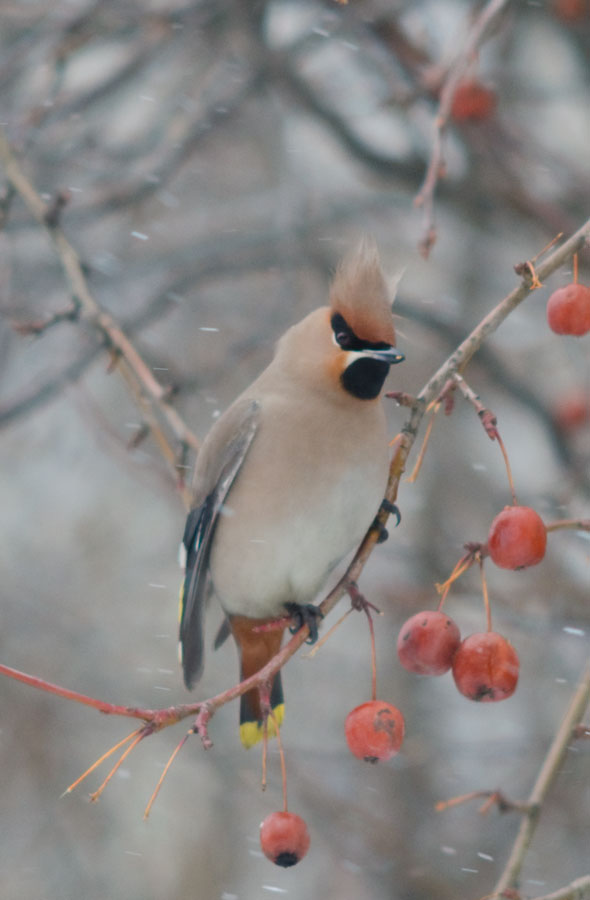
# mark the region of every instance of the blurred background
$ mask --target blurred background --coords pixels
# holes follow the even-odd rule
[[[352,0],[347,5],[311,0],[55,0],[4,0],[0,14],[0,122],[27,174],[46,200],[67,191],[62,227],[80,255],[93,295],[125,330],[198,437],[268,361],[275,341],[286,327],[326,300],[330,276],[341,254],[366,233],[376,237],[387,273],[404,272],[396,304],[404,365],[393,368],[388,387],[416,394],[461,339],[518,283],[512,267],[583,224],[590,211],[590,3],[514,1],[498,16],[468,75],[494,92],[479,119],[456,112],[445,137],[446,175],[436,193],[437,240],[428,260],[419,251],[426,223],[414,200],[429,162],[439,89],[483,4],[458,0]],[[367,766],[349,755],[342,733],[347,711],[371,696],[369,637],[364,618],[350,617],[311,661],[301,652],[283,672],[288,706],[284,728],[290,807],[308,822],[312,843],[307,859],[291,870],[276,869],[259,852],[258,824],[281,804],[280,759],[272,746],[267,793],[260,791],[260,752],[239,746],[236,705],[225,706],[211,722],[212,751],[192,737],[175,763],[146,824],[141,816],[164,764],[183,733],[183,725],[149,738],[134,751],[95,806],[86,800],[102,779],[99,771],[65,799],[63,789],[133,725],[3,678],[0,682],[0,865],[3,899],[143,898],[249,900],[279,894],[352,900],[477,898],[492,891],[520,823],[517,814],[479,816],[476,801],[436,814],[434,803],[468,791],[500,788],[517,802],[526,798],[588,655],[590,577],[588,533],[550,534],[547,558],[536,568],[513,574],[487,565],[495,628],[513,642],[522,663],[518,691],[505,703],[476,705],[457,694],[451,676],[423,680],[402,670],[394,647],[404,619],[438,603],[434,583],[447,577],[467,540],[484,540],[492,518],[510,499],[500,448],[486,437],[473,410],[459,399],[451,417],[438,416],[419,480],[400,485],[401,524],[370,558],[359,586],[384,613],[377,621],[378,694],[402,708],[408,733],[402,753],[386,766]],[[0,171],[0,449],[1,559],[0,659],[3,663],[111,702],[156,708],[210,696],[236,682],[237,664],[232,642],[208,656],[203,680],[193,695],[185,691],[177,661],[177,553],[185,515],[175,483],[149,437],[130,450],[143,420],[94,330],[66,321],[37,336],[19,334],[14,324],[42,320],[69,305],[69,289],[47,236],[7,188]],[[546,521],[590,514],[590,338],[558,338],[546,326],[544,306],[551,290],[571,280],[571,271],[559,271],[507,320],[472,363],[465,377],[498,418],[521,503],[534,506]],[[522,894],[533,898],[588,872],[590,790],[588,746],[573,744],[549,799],[523,871]],[[474,568],[452,588],[446,608],[466,634],[486,628],[478,573]],[[403,425],[406,411],[387,401],[392,439]],[[588,251],[580,257],[580,280],[590,282]],[[221,616],[213,604],[208,629],[212,641]]]

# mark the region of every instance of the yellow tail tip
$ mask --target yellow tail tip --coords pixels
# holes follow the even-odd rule
[[[264,733],[263,721],[259,720],[240,723],[240,737],[242,744],[247,750],[263,739]],[[274,718],[269,717],[267,721],[267,732],[268,738],[276,737],[277,727],[282,724],[284,717],[285,705],[282,703],[273,708]]]

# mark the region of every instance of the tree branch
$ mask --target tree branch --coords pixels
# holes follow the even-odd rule
[[[177,411],[169,402],[166,389],[158,382],[133,345],[111,316],[102,309],[92,295],[78,254],[66,237],[59,223],[53,224],[53,220],[48,216],[50,209],[23,172],[4,135],[0,130],[0,160],[4,167],[7,180],[21,197],[29,210],[51,239],[71,289],[74,303],[79,305],[81,318],[90,323],[102,336],[107,346],[113,350],[119,370],[134,394],[140,393],[165,421],[178,442],[197,451],[200,443],[186,425]],[[169,447],[166,456],[169,463],[175,458],[174,448]],[[185,504],[189,506],[189,497],[185,491]]]
[[[434,223],[434,194],[444,166],[443,155],[443,135],[447,125],[455,92],[458,85],[475,56],[478,48],[486,37],[490,28],[510,0],[489,0],[477,18],[459,54],[450,68],[440,93],[440,100],[434,123],[432,149],[429,163],[422,187],[415,199],[415,205],[423,207],[424,217],[424,232],[420,245],[421,252],[427,258],[436,240],[436,231]]]
[[[557,774],[576,727],[580,723],[590,700],[590,663],[586,668],[566,711],[564,718],[556,734],[541,768],[527,802],[528,812],[522,821],[508,861],[489,899],[500,898],[508,895],[507,892],[517,886],[526,852],[530,844],[539,820],[543,802]],[[570,894],[563,894],[564,900]]]
[[[426,408],[429,402],[438,396],[446,382],[458,371],[463,371],[488,336],[495,331],[514,308],[527,298],[534,288],[532,278],[524,276],[519,285],[484,318],[434,374],[420,392],[412,408],[410,416],[399,437],[391,463],[385,497],[391,506],[396,501],[401,477],[408,457],[414,443]],[[293,656],[309,636],[309,629],[305,624],[266,666],[249,678],[205,701],[159,710],[147,710],[113,705],[89,698],[5,666],[0,666],[0,673],[49,692],[92,706],[105,713],[141,718],[154,726],[153,731],[179,721],[206,708],[210,714],[218,708],[266,682]],[[319,605],[322,612],[326,616],[349,589],[350,583],[357,581],[380,536],[380,527],[385,525],[389,516],[388,505],[384,504],[379,512],[375,523],[368,531],[347,570],[338,583]],[[544,279],[581,249],[590,236],[590,219],[570,239],[539,264],[536,271],[539,279]],[[30,202],[36,206],[40,222],[45,206],[26,180],[21,183],[21,173],[17,168],[15,188],[20,191],[18,185],[29,195]],[[91,297],[93,313],[96,306]],[[122,334],[112,323],[116,333]],[[135,350],[132,358],[139,358]],[[2,147],[0,134],[0,157]]]
[[[590,875],[586,875],[573,881],[568,885],[563,887],[552,893],[535,898],[535,900],[590,900]]]
[[[66,238],[59,223],[48,217],[48,206],[24,174],[4,137],[0,131],[0,156],[8,182],[21,197],[36,220],[50,237],[70,285],[74,300],[80,307],[81,317],[93,326],[116,355],[118,366],[136,400],[149,418],[149,409],[163,419],[177,440],[196,450],[198,443],[168,399],[166,390],[155,378],[133,345],[112,317],[102,310],[90,292],[79,256]],[[520,284],[497,305],[458,346],[424,386],[418,396],[400,436],[392,459],[385,496],[390,505],[395,503],[401,477],[418,432],[427,405],[438,395],[450,377],[464,370],[486,339],[536,287],[526,268]],[[150,728],[150,733],[186,718],[206,712],[207,718],[219,707],[269,680],[294,654],[309,636],[308,628],[304,625],[266,666],[253,676],[207,700],[160,710],[150,710],[109,704],[0,665],[0,673],[49,692],[93,707],[105,713],[142,719]],[[344,576],[320,604],[321,611],[326,615],[358,579],[380,535],[379,526],[372,526],[362,542]],[[543,280],[581,249],[590,236],[590,219],[568,240],[537,266],[537,277]],[[174,466],[174,452],[161,429],[152,421],[159,448],[170,465]],[[490,17],[500,11],[508,0],[492,0],[486,8]],[[547,773],[545,766],[541,774],[546,779],[533,797],[543,796],[554,771]],[[490,20],[483,20],[471,41],[481,40]],[[390,514],[385,504],[378,514],[378,523],[384,526]],[[548,758],[555,767],[561,758],[554,753]],[[558,736],[563,739],[563,725]]]

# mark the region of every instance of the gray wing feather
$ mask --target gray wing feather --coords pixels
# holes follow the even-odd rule
[[[180,640],[182,651],[182,661],[184,680],[188,689],[192,688],[202,674],[204,658],[203,619],[205,604],[209,591],[209,560],[213,538],[220,513],[233,483],[242,465],[254,438],[258,425],[258,403],[252,400],[231,439],[220,452],[220,462],[217,480],[203,502],[188,514],[183,541],[187,553],[185,576],[181,596]]]

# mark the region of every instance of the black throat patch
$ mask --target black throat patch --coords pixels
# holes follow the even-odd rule
[[[383,361],[362,357],[349,365],[342,374],[340,379],[342,385],[347,392],[359,399],[368,400],[375,399],[380,393],[389,371],[389,365]]]

